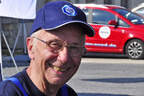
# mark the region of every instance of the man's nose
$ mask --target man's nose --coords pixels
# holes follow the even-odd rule
[[[66,63],[68,61],[69,55],[70,54],[67,47],[64,47],[63,50],[60,51],[58,57],[59,61],[60,59],[62,63]]]

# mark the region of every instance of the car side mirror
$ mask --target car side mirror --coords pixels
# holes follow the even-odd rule
[[[109,26],[110,25],[114,25],[117,26],[117,21],[115,20],[112,20],[108,21]]]

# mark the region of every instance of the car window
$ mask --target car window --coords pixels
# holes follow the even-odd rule
[[[127,19],[134,24],[144,24],[144,18],[143,18],[140,16],[130,11],[123,9],[119,9],[121,8],[117,9],[112,9],[115,11],[126,18]]]
[[[103,24],[107,25],[109,20],[115,20],[115,15],[112,14],[112,13],[102,10],[97,9],[93,9],[92,16],[92,23],[99,24]]]
[[[127,23],[120,19],[118,19],[118,26],[126,27],[130,27],[129,26]]]
[[[92,15],[92,9],[87,9],[85,8],[81,10],[85,13],[87,20],[88,23],[92,23],[92,18],[91,13]]]

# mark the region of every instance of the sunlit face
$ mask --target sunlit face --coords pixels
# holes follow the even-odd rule
[[[81,56],[84,49],[83,47],[84,45],[84,36],[79,28],[75,26],[71,25],[70,25],[57,29],[58,30],[49,31],[41,30],[41,33],[37,36],[31,39],[36,40],[36,42],[35,46],[33,45],[34,48],[32,48],[30,57],[32,61],[32,63],[30,66],[34,67],[37,73],[36,73],[38,76],[38,78],[41,78],[50,84],[61,85],[68,81],[73,75],[77,70],[79,67],[81,59]],[[80,50],[78,51],[72,50],[70,49],[74,47],[75,48],[80,47]],[[65,45],[62,49],[61,47],[64,43]],[[48,42],[49,45],[48,45],[44,42]],[[50,41],[50,45],[49,43]],[[56,49],[56,53],[55,51]],[[58,49],[58,53],[57,51]],[[70,46],[67,46],[68,45]]]

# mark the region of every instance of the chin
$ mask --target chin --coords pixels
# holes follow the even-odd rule
[[[50,84],[55,85],[62,85],[66,83],[68,81],[66,80],[56,78],[53,79],[48,81]]]

